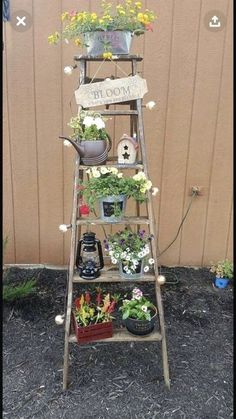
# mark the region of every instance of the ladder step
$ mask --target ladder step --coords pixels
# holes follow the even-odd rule
[[[146,217],[145,216],[141,217],[125,217],[123,218],[119,221],[105,221],[101,219],[97,218],[94,219],[88,218],[77,219],[77,225],[87,225],[88,223],[92,225],[102,225],[119,224],[123,224],[127,225],[132,224],[150,224],[150,220]]]
[[[120,276],[118,270],[110,267],[105,267],[102,271],[101,269],[101,274],[97,279],[91,280],[82,279],[76,271],[73,277],[73,282],[76,283],[81,283],[110,282],[108,283],[117,282],[122,282],[126,283],[133,282],[154,282],[155,280],[155,274],[153,273],[145,274],[139,279],[125,279]]]
[[[125,62],[130,61],[130,62],[134,61],[138,61],[139,62],[143,60],[144,59],[140,56],[136,55],[132,55],[126,54],[128,55],[114,55],[114,59],[113,57],[112,60],[108,60],[107,62],[118,61]],[[85,55],[75,55],[74,58],[75,61],[85,61],[98,62],[105,61],[103,57],[102,56],[98,57],[94,57]],[[115,58],[116,57],[118,58]]]
[[[125,164],[113,163],[108,161],[106,164],[103,165],[110,167],[108,166],[114,167],[118,169],[143,169],[143,167],[144,167],[142,163],[132,164]],[[91,169],[92,166],[80,165],[80,169],[83,170]]]
[[[116,116],[114,115],[123,116],[121,115],[126,116],[133,115],[138,116],[138,111],[136,110],[102,110],[100,111],[99,109],[99,113],[102,115],[106,116]]]
[[[161,341],[162,339],[162,335],[158,332],[154,330],[150,335],[145,336],[141,336],[133,335],[130,333],[124,328],[119,328],[121,329],[115,329],[113,332],[113,336],[109,338],[103,339],[95,342],[108,342],[106,343],[113,342],[124,342],[124,341],[128,342],[137,341],[141,342],[154,341]],[[73,334],[69,336],[69,342],[73,342],[77,343],[77,339],[75,335]]]

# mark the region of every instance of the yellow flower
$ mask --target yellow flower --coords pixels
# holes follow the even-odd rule
[[[81,46],[82,44],[81,40],[78,38],[74,40],[75,45],[77,46]]]
[[[96,13],[92,13],[91,16],[91,18],[96,20],[97,18],[97,14]]]
[[[137,9],[141,9],[142,7],[142,3],[140,2],[135,2],[135,7],[136,5]]]
[[[49,36],[48,35],[48,40],[49,44],[57,44],[58,40],[59,40],[60,36],[58,32],[55,32],[55,33]]]
[[[104,23],[104,20],[103,19],[99,19],[99,23],[102,23],[100,24]]]
[[[138,13],[137,17],[138,21],[143,22],[144,18],[144,17],[143,13]]]
[[[125,15],[126,14],[124,10],[120,9],[119,11],[119,15]]]
[[[103,54],[103,58],[106,59],[112,59],[112,52],[104,52]]]
[[[63,14],[62,12],[61,19],[63,21],[68,18],[69,14],[68,12],[64,12]]]

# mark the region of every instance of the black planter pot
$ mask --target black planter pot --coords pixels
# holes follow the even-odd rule
[[[124,323],[126,327],[129,332],[135,335],[143,336],[152,333],[153,330],[155,325],[155,321],[157,317],[157,311],[155,308],[155,313],[151,319],[150,321],[146,320],[140,320],[129,318],[127,318],[124,322]]]

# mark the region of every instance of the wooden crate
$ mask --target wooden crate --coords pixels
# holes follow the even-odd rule
[[[112,321],[103,323],[96,324],[84,327],[79,326],[76,320],[74,313],[72,311],[72,322],[78,344],[81,344],[98,340],[112,337],[113,335],[113,326]]]

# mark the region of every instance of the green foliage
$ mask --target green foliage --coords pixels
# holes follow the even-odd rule
[[[89,325],[111,321],[114,317],[110,314],[114,311],[116,303],[120,297],[118,294],[111,297],[109,293],[104,296],[103,297],[100,289],[96,296],[95,301],[93,301],[89,292],[87,292],[76,299],[74,303],[74,312],[76,320],[79,326],[85,327]]]
[[[94,167],[86,171],[89,175],[89,179],[81,184],[80,193],[84,198],[91,210],[95,210],[95,205],[98,199],[108,196],[115,196],[124,195],[128,198],[132,197],[135,201],[143,202],[147,200],[146,193],[152,186],[151,181],[147,179],[144,173],[140,172],[132,177],[123,177],[123,173],[120,173],[116,168],[112,167],[100,166],[102,167]]]
[[[144,259],[150,252],[149,244],[153,236],[145,234],[145,230],[140,230],[138,233],[134,232],[129,228],[125,228],[125,229],[114,234],[110,234],[107,241],[104,239],[105,248],[110,254],[112,263],[122,262],[124,270],[129,274],[136,271],[136,269],[142,259]],[[154,260],[152,258],[148,260],[150,264],[154,264]],[[148,271],[150,269],[147,267],[144,268]]]
[[[84,45],[83,34],[88,32],[103,31],[114,31],[118,30],[123,31],[128,31],[138,36],[142,34],[146,31],[152,31],[152,23],[156,17],[153,12],[147,9],[142,9],[142,1],[126,0],[122,2],[114,8],[113,7],[112,3],[105,0],[101,0],[101,4],[102,12],[99,14],[92,12],[83,11],[79,12],[75,11],[71,12],[62,12],[61,19],[63,23],[63,27],[61,35],[57,32],[51,34],[48,38],[48,42],[51,44],[56,44],[61,37],[68,40],[72,38],[77,46]],[[82,34],[82,40],[80,37]]]
[[[150,321],[156,310],[155,306],[147,299],[143,295],[142,291],[138,288],[134,288],[132,292],[132,297],[129,301],[128,299],[123,300],[123,304],[120,308],[120,309],[122,313],[122,319],[124,320],[128,318],[131,318],[141,320],[146,320]]]
[[[80,141],[87,140],[105,140],[109,137],[105,129],[105,122],[104,124],[105,119],[97,112],[89,111],[81,111],[78,116],[70,118],[68,125],[73,131],[72,138],[82,140]]]
[[[210,268],[210,272],[214,273],[216,277],[221,278],[229,278],[229,279],[233,278],[233,263],[231,262],[227,259],[225,259],[225,260],[217,262],[216,264],[212,264],[212,265]]]
[[[36,290],[35,286],[36,284],[36,279],[31,279],[33,280],[29,280],[17,285],[10,285],[12,284],[3,285],[3,301],[8,302],[12,302],[18,299],[21,299],[35,292]]]

